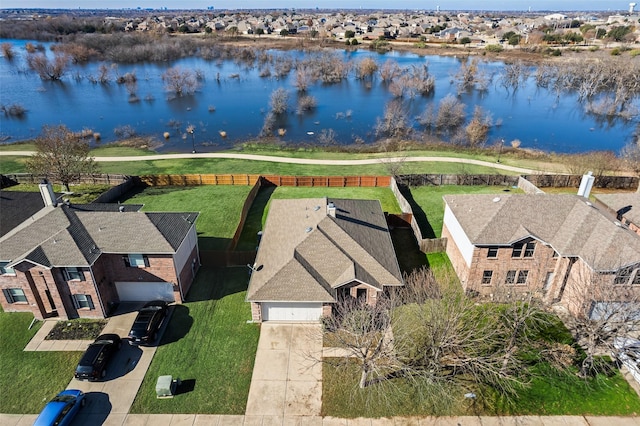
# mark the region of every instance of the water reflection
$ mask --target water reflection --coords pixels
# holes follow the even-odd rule
[[[115,68],[111,64],[93,63],[73,66],[61,82],[41,81],[34,72],[26,71],[24,51],[17,41],[13,41],[17,55],[11,62],[0,58],[0,98],[3,105],[20,104],[28,110],[23,117],[0,116],[0,137],[13,141],[33,137],[46,124],[64,124],[74,130],[90,129],[101,134],[102,141],[116,140],[115,130],[125,128],[141,135],[150,135],[164,142],[161,151],[190,151],[192,140],[182,140],[187,124],[196,125],[195,138],[198,152],[228,148],[235,142],[257,137],[262,129],[269,107],[271,93],[281,86],[290,92],[288,113],[277,117],[273,131],[279,139],[292,144],[317,143],[331,130],[337,142],[374,141],[376,121],[383,115],[386,104],[393,99],[388,85],[379,78],[357,80],[351,72],[348,79],[334,84],[317,83],[310,86],[305,94],[316,98],[316,106],[308,111],[297,112],[297,104],[301,94],[295,90],[295,71],[279,78],[275,77],[279,59],[269,66],[272,77],[261,77],[262,66],[217,59],[187,58],[170,63],[120,64]],[[631,139],[637,122],[587,114],[574,93],[557,96],[556,91],[540,88],[535,84],[534,69],[528,69],[528,75],[513,89],[499,80],[505,64],[498,62],[478,62],[482,70],[492,80],[485,90],[466,89],[457,98],[465,104],[466,116],[470,119],[476,105],[490,113],[494,124],[489,135],[489,142],[521,140],[521,147],[566,152],[605,149],[617,151]],[[417,119],[432,104],[436,109],[439,102],[449,94],[459,95],[457,85],[452,81],[462,64],[470,64],[468,57],[424,57],[396,52],[381,54],[360,50],[334,52],[342,59],[356,62],[367,57],[373,57],[380,65],[390,59],[405,67],[426,65],[435,79],[435,91],[428,96],[405,98],[403,103],[416,130],[421,130]],[[198,71],[203,77],[198,91],[192,95],[177,97],[166,92],[161,76],[171,65]],[[305,59],[304,52],[282,52],[270,50],[266,54],[295,62]],[[116,84],[114,75],[122,76],[133,72],[138,78],[134,85]],[[108,66],[111,78],[108,83],[91,82],[100,74],[100,65]],[[169,140],[164,139],[164,132],[170,132]]]

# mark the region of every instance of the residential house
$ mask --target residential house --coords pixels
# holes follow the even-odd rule
[[[378,200],[360,200],[315,198],[311,199],[280,199],[272,200],[249,283],[247,299],[251,304],[253,321],[316,321],[322,316],[331,314],[333,304],[345,297],[355,297],[373,305],[387,286],[403,286],[403,281],[384,214]]]
[[[595,196],[596,202],[598,206],[608,210],[616,219],[627,226],[633,231],[640,235],[640,192],[633,193],[622,193],[600,194]]]
[[[0,238],[0,288],[4,295],[0,300],[3,309],[7,312],[32,312],[37,319],[55,317],[63,319],[80,317],[99,318],[108,316],[111,307],[120,302],[160,300],[182,302],[200,265],[195,224],[198,213],[158,213],[140,212],[141,205],[93,204],[81,205],[61,204],[47,206]]]
[[[640,291],[640,237],[583,197],[572,195],[537,194],[533,195],[512,194],[488,195],[449,195],[444,197],[445,209],[442,237],[447,239],[447,253],[466,293],[488,298],[502,296],[508,293],[514,295],[531,294],[549,303],[560,303],[571,309],[571,302],[579,288],[592,282],[596,276],[603,277],[613,285],[637,287],[636,291]]]

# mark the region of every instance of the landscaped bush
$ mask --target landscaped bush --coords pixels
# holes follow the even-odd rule
[[[490,44],[485,47],[485,51],[493,53],[499,53],[503,51],[504,50],[502,46],[498,45],[494,45]]]

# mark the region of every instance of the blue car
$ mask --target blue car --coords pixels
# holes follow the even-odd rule
[[[69,425],[80,409],[86,404],[85,395],[81,390],[73,389],[69,389],[61,392],[49,402],[48,402],[35,421],[34,426],[62,426]]]

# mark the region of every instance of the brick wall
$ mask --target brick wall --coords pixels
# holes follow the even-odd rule
[[[32,312],[37,319],[44,319],[39,305],[40,303],[38,294],[34,294],[24,272],[18,271],[16,269],[16,274],[14,275],[5,274],[0,276],[0,289],[3,290],[15,288],[22,289],[27,300],[26,302],[21,302],[9,303],[3,295],[0,295],[0,304],[5,312]]]
[[[58,287],[62,304],[65,306],[68,318],[104,318],[106,313],[102,310],[100,298],[98,294],[91,274],[89,268],[82,268],[84,280],[72,280],[66,281],[61,269],[55,268],[52,271],[57,282],[59,283]],[[72,299],[73,295],[89,295],[93,303],[93,309],[89,308],[76,308]],[[58,311],[60,317],[63,317],[62,312]]]
[[[113,282],[120,281],[160,282],[177,282],[177,275],[175,269],[172,255],[147,255],[149,263],[149,267],[138,268],[136,267],[127,267],[122,255],[118,254],[102,254],[100,260],[103,265],[107,278]]]
[[[252,321],[258,323],[262,322],[262,317],[261,304],[256,302],[252,302],[250,303],[251,307]]]

